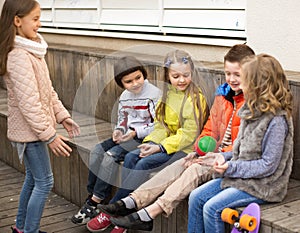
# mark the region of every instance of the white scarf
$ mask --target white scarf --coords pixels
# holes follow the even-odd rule
[[[48,45],[41,35],[39,34],[37,34],[37,35],[41,41],[40,43],[23,37],[16,35],[15,40],[14,47],[16,48],[20,48],[24,49],[33,54],[37,57],[40,58],[44,58],[44,57],[46,54]]]

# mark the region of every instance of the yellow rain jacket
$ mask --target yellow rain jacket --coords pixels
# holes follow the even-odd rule
[[[193,143],[195,139],[198,135],[196,122],[194,118],[193,108],[194,108],[191,97],[188,97],[185,103],[182,115],[183,115],[183,120],[181,128],[178,128],[180,111],[183,99],[184,99],[184,91],[178,91],[174,87],[170,85],[166,102],[165,122],[172,134],[168,135],[167,131],[163,125],[155,119],[155,124],[154,129],[149,135],[144,138],[143,142],[147,142],[151,141],[155,143],[160,144],[164,147],[168,154],[171,154],[181,150],[185,152],[185,153],[189,153],[193,151]],[[206,106],[206,101],[203,95],[199,89],[201,106],[204,112],[203,117],[205,120],[207,112],[205,112]],[[195,113],[199,113],[198,108]]]

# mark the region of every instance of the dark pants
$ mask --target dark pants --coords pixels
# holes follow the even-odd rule
[[[111,139],[106,140],[96,145],[90,154],[89,171],[88,179],[87,190],[89,194],[93,194],[102,200],[106,198],[110,193],[112,185],[116,185],[116,180],[118,173],[120,162],[124,160],[124,158],[128,152],[133,150],[137,148],[137,146],[141,144],[142,140],[137,138],[121,144],[117,144]]]

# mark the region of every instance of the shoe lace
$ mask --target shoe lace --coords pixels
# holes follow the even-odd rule
[[[97,219],[99,223],[103,223],[105,221],[109,221],[109,217],[108,219],[107,216],[106,216],[101,213],[97,218]]]

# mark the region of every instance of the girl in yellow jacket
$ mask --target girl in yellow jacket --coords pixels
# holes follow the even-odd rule
[[[206,101],[201,91],[195,84],[193,80],[199,79],[190,55],[186,52],[181,50],[176,50],[167,54],[164,61],[164,78],[165,84],[162,98],[156,110],[156,123],[154,129],[143,141],[139,148],[126,154],[122,170],[122,186],[109,203],[114,203],[122,198],[126,197],[131,192],[148,179],[151,172],[160,170],[169,164],[179,159],[184,157],[189,153],[193,151],[193,143],[196,137],[201,131],[207,117],[208,109]],[[110,216],[101,212],[97,217],[88,222],[87,226],[90,231],[103,230],[110,225]]]

